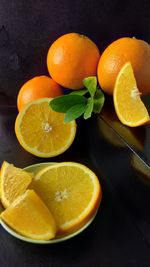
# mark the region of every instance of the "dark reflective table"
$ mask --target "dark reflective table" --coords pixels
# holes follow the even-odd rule
[[[134,129],[121,125],[115,116],[111,101],[107,101],[102,114],[87,121],[78,120],[78,126],[77,135],[73,144],[65,153],[57,157],[49,159],[51,161],[75,161],[83,163],[96,172],[102,186],[103,197],[100,209],[93,223],[80,235],[63,243],[52,245],[34,245],[22,242],[12,237],[0,226],[0,267],[101,267],[150,267],[150,215],[149,210],[150,190],[149,186],[150,176],[149,166],[150,162],[149,144],[150,140],[150,127],[146,126]],[[149,20],[150,1],[146,0],[141,1],[131,0],[122,1],[98,0],[93,1],[87,0],[80,0],[72,1],[68,0],[22,1],[2,0],[0,4],[0,164],[5,160],[13,163],[20,168],[31,164],[47,160],[35,157],[28,153],[19,145],[14,132],[14,124],[17,113],[15,106],[18,91],[24,82],[36,75],[47,75],[46,57],[49,46],[57,38],[63,34],[70,32],[76,32],[87,35],[97,44],[102,54],[106,46],[116,39],[126,36],[134,37],[150,42],[150,18]]]
[[[29,266],[80,267],[119,266],[135,266],[148,267],[150,263],[150,220],[149,205],[150,201],[149,174],[148,161],[146,164],[141,156],[125,143],[124,140],[106,121],[103,115],[94,117],[88,121],[78,120],[78,126],[77,135],[74,142],[68,151],[61,155],[50,159],[42,159],[35,157],[28,153],[19,145],[14,133],[14,124],[17,113],[16,107],[11,106],[0,106],[0,164],[5,160],[14,163],[16,166],[23,167],[34,163],[46,161],[75,161],[83,163],[96,172],[102,186],[103,193],[103,197],[101,205],[97,215],[93,222],[83,233],[76,237],[63,243],[52,245],[36,245],[23,242],[18,240],[11,236],[0,226],[0,266],[4,267],[15,266]],[[140,151],[142,145],[137,142]],[[148,131],[142,128],[141,131]]]
[[[149,149],[150,141],[150,125],[146,125],[141,127],[129,127],[122,124],[117,117],[114,107],[114,106],[112,98],[107,96],[106,99],[104,107],[102,112],[101,117],[114,131],[122,140],[132,151],[133,149],[133,153],[136,153],[150,168],[150,153]],[[150,93],[142,97],[142,100],[144,103],[149,113],[150,113]],[[110,134],[108,135],[103,126],[102,132],[104,132],[104,135],[111,143],[114,138],[115,134],[111,138]]]

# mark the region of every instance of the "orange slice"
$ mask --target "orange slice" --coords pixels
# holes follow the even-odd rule
[[[62,163],[57,163],[53,165],[47,167],[40,171],[34,179],[32,184],[33,188],[45,203],[54,216],[56,223],[58,227],[58,234],[67,234],[73,232],[78,229],[86,223],[95,213],[100,203],[102,195],[101,187],[98,179],[94,173],[90,169],[83,165],[78,163],[70,162],[64,162]]]
[[[132,67],[130,62],[127,62],[121,69],[117,77],[113,94],[114,104],[117,115],[120,121],[124,124],[128,126],[133,127],[139,126],[144,124],[150,122],[149,115],[147,110],[145,106],[140,97],[140,93],[137,87],[136,81],[134,75]]]
[[[38,240],[48,240],[54,238],[56,233],[56,225],[53,217],[49,210],[43,202],[33,190],[27,190],[24,194],[17,198],[6,210],[1,213],[1,216],[2,220],[18,233],[30,238]]]
[[[4,161],[1,168],[1,178],[0,185],[1,197],[1,201],[4,207],[6,208],[19,196],[23,194],[31,182],[33,177],[33,174],[27,172],[21,169],[16,167],[12,164],[7,163],[9,162]]]
[[[32,154],[41,157],[52,157],[58,155],[62,153],[68,149],[72,143],[75,137],[76,131],[76,122],[74,121],[67,123],[64,122],[64,114],[55,112],[51,109],[49,105],[50,99],[48,98],[44,98],[33,101],[22,109],[18,115],[15,124],[15,130],[18,140],[23,148]]]

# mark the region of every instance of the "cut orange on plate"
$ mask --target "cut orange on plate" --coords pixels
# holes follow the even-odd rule
[[[18,197],[6,210],[1,213],[1,216],[2,220],[18,233],[30,238],[38,240],[48,240],[54,238],[56,233],[56,226],[55,221],[52,215],[49,210],[44,203],[39,197],[33,190],[27,190],[24,194]]]
[[[117,77],[113,94],[114,104],[116,112],[118,117],[122,123],[128,126],[133,127],[139,126],[147,123],[150,122],[149,115],[147,110],[145,106],[140,97],[140,93],[137,87],[136,81],[134,75],[132,67],[130,62],[127,62],[122,68],[119,73]]]
[[[54,216],[56,223],[58,227],[58,235],[71,233],[83,226],[96,212],[101,200],[102,194],[101,187],[98,179],[94,173],[90,169],[83,165],[78,163],[70,162],[65,162],[52,165],[45,168],[38,173],[33,180],[32,187],[45,203]]]
[[[16,167],[12,164],[7,163],[9,162],[4,161],[1,168],[1,178],[0,185],[1,197],[1,201],[4,207],[6,208],[19,196],[23,194],[31,182],[33,177],[33,174],[27,172],[21,169]]]
[[[62,153],[68,149],[72,143],[75,137],[76,131],[76,123],[74,120],[69,123],[64,123],[64,114],[55,112],[51,109],[49,105],[50,99],[48,98],[42,98],[37,100],[33,101],[22,109],[20,113],[18,114],[15,125],[15,130],[18,140],[24,149],[33,154],[37,156],[46,158],[51,157],[58,155]]]

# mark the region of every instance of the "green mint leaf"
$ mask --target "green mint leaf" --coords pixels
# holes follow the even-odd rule
[[[87,100],[84,96],[78,95],[63,95],[65,96],[60,96],[55,98],[51,100],[49,104],[51,108],[55,111],[63,113],[65,113],[73,106],[79,104],[85,104],[86,106]]]
[[[86,106],[83,102],[82,104],[77,104],[73,106],[69,109],[68,110],[66,113],[65,118],[65,122],[69,122],[75,119],[76,119],[81,116],[84,112],[86,108]]]
[[[79,117],[83,114],[84,119],[87,119],[91,117],[93,111],[95,113],[100,113],[101,110],[104,104],[104,99],[105,101],[104,95],[101,90],[97,87],[97,77],[95,76],[90,76],[92,77],[88,77],[83,80],[83,83],[85,87],[84,89],[80,90],[73,91],[67,95],[57,97],[51,100],[49,104],[51,108],[57,112],[66,113],[65,118],[65,122],[69,122]]]
[[[84,85],[88,90],[92,98],[93,96],[94,98],[95,91],[96,93],[97,84],[97,80],[96,76],[90,76],[92,77],[88,77],[84,79],[83,78],[83,83]]]
[[[69,95],[84,95],[89,91],[87,89],[83,89],[81,90],[77,90],[70,93]]]
[[[94,102],[93,98],[89,98],[88,101],[85,112],[84,113],[84,117],[83,115],[84,119],[87,119],[91,117],[93,109]]]
[[[94,97],[94,101],[93,112],[96,113],[100,113],[101,110],[104,104],[105,98],[103,93],[98,87],[97,89]]]

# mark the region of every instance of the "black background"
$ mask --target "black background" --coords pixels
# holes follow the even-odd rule
[[[103,188],[103,198],[100,210],[91,226],[79,236],[63,243],[51,246],[38,246],[22,242],[10,236],[0,226],[0,267],[28,267],[32,266],[43,267],[47,266],[56,267],[150,267],[150,221],[149,210],[150,196],[149,187],[136,176],[130,164],[131,159],[133,155],[127,147],[116,148],[106,142],[101,135],[98,128],[97,119],[84,122],[79,120],[77,135],[75,141],[69,150],[51,161],[59,161],[68,160],[77,161],[87,165],[97,173]],[[0,164],[4,159],[12,162],[21,167],[44,160],[33,157],[19,146],[14,133],[14,122],[18,111],[10,105],[16,105],[16,97],[20,87],[25,81],[36,75],[47,74],[46,59],[48,48],[55,39],[61,35],[70,32],[78,32],[86,35],[96,42],[101,52],[109,43],[118,38],[125,36],[135,37],[150,41],[150,1],[129,1],[109,0],[91,1],[47,0],[24,1],[0,0],[0,104],[10,104],[8,108],[0,107]]]
[[[103,52],[104,48],[114,40],[121,37],[127,36],[140,38],[150,42],[150,26],[149,11],[150,7],[149,0],[128,0],[124,1],[116,0],[86,0],[82,1],[56,0],[29,0],[25,1],[7,0],[0,0],[0,93],[14,97],[14,102],[21,85],[27,80],[36,75],[47,74],[46,57],[48,49],[52,42],[61,35],[70,32],[76,32],[87,35],[98,45],[101,53]]]

